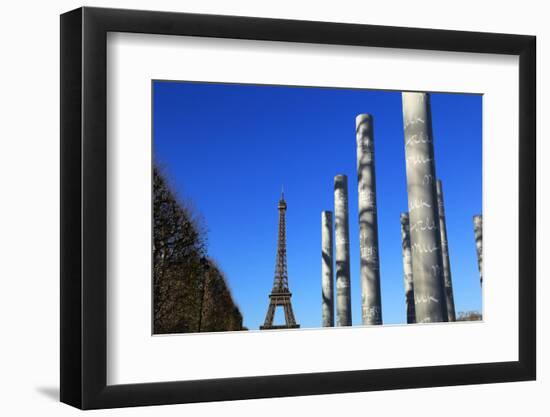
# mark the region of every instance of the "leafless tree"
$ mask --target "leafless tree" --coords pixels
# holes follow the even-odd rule
[[[462,311],[458,313],[456,320],[459,321],[481,321],[482,319],[482,314],[478,311]]]

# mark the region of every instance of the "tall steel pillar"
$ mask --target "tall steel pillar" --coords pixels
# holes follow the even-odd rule
[[[410,243],[409,218],[408,213],[401,213],[400,217],[402,241],[402,252],[404,275],[405,299],[407,324],[416,323],[414,297],[414,291],[413,274],[412,259]]]
[[[346,175],[338,175],[334,177],[335,231],[336,255],[336,290],[337,296],[336,300],[337,320],[337,326],[352,326],[351,303],[350,274],[349,230],[348,201],[348,184]]]
[[[482,236],[483,222],[482,215],[476,215],[473,217],[475,241],[477,256],[478,264],[478,268],[480,276],[480,285],[484,284],[483,283],[483,259],[482,240]]]
[[[402,95],[408,201],[415,301],[416,323],[448,321],[443,277],[442,250],[437,201],[435,166],[430,101],[430,97],[427,93],[403,92]]]
[[[448,320],[449,321],[456,321],[454,299],[451,273],[449,256],[446,223],[446,219],[444,203],[442,183],[441,180],[437,180],[436,186],[437,192],[438,206],[439,222],[441,238],[443,271]]]
[[[334,327],[334,322],[333,273],[333,227],[332,212],[328,211],[323,211],[321,216],[322,246],[322,327]]]
[[[362,294],[362,325],[382,325],[381,293],[380,284],[377,213],[374,148],[373,117],[368,114],[359,114],[356,118],[356,147],[358,186],[359,232],[360,256],[360,278]]]

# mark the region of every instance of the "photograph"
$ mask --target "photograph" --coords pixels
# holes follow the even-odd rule
[[[545,236],[537,221],[541,183],[537,161],[540,39],[548,30],[542,13],[525,20],[532,8],[499,11],[499,19],[493,19],[494,7],[458,8],[442,17],[425,12],[431,7],[381,7],[336,4],[331,11],[294,2],[287,12],[239,7],[182,8],[63,6],[56,26],[46,8],[32,21],[40,31],[20,32],[29,45],[15,44],[17,71],[29,75],[51,45],[52,65],[41,65],[41,76],[6,84],[15,94],[4,101],[22,113],[5,136],[21,150],[10,153],[9,182],[28,176],[28,186],[15,185],[7,197],[29,196],[29,204],[14,197],[5,205],[25,214],[24,222],[5,215],[14,229],[11,283],[30,284],[17,276],[34,264],[40,287],[30,293],[41,314],[20,308],[24,288],[8,290],[8,310],[28,316],[30,326],[14,318],[5,333],[14,336],[16,350],[42,342],[34,365],[23,367],[15,360],[6,380],[27,381],[36,388],[32,396],[11,395],[11,409],[41,408],[57,394],[66,411],[131,407],[137,413],[181,413],[182,408],[241,416],[264,414],[267,398],[275,415],[320,412],[325,415],[365,409],[383,415],[439,414],[451,404],[456,415],[508,413],[536,415],[548,386],[541,385],[537,346],[545,338],[537,295],[539,241]],[[25,242],[38,238],[38,261],[29,263]],[[49,145],[42,130],[49,125],[59,131],[59,145]],[[28,86],[41,111],[32,113],[20,85]],[[50,257],[59,286],[45,279],[46,252]],[[52,197],[53,222],[46,219],[43,196]],[[30,227],[29,219],[39,219],[40,227]],[[43,174],[56,167],[55,179]]]
[[[152,334],[255,331],[483,321],[482,216],[482,94],[202,82],[179,80],[152,80],[152,212]]]

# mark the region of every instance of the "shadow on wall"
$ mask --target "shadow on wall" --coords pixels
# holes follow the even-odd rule
[[[35,387],[36,391],[45,397],[53,401],[58,402],[60,399],[60,391],[59,387],[55,386],[51,386],[47,387]]]

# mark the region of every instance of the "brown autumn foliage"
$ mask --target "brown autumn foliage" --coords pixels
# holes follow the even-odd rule
[[[154,215],[153,234],[153,328],[154,334],[243,330],[241,313],[233,300],[222,271],[207,255],[204,231],[199,227],[190,210],[180,203],[159,171],[155,166],[153,185],[153,211]]]

